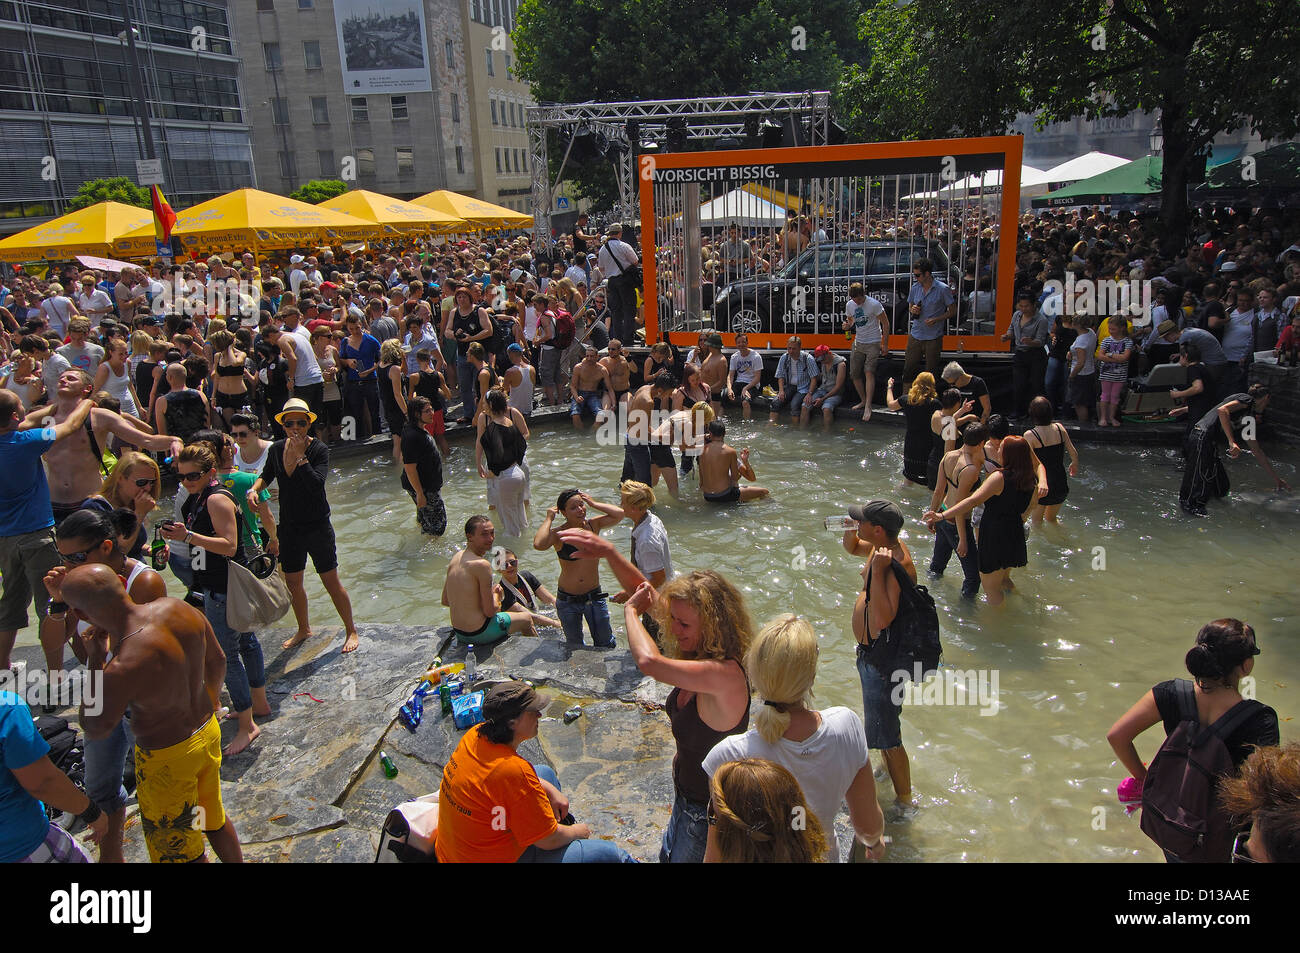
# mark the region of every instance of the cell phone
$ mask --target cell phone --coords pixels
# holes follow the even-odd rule
[[[172,519],[164,519],[158,524],[160,528],[169,529],[175,525],[177,521]]]

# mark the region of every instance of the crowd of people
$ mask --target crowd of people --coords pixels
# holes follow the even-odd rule
[[[557,627],[570,645],[617,646],[609,604],[622,605],[626,647],[641,672],[672,687],[666,709],[678,750],[661,860],[839,860],[833,816],[846,802],[861,859],[884,856],[884,824],[868,752],[876,748],[893,787],[892,824],[915,812],[886,635],[914,624],[918,564],[900,535],[906,518],[897,504],[879,499],[849,508],[842,547],[862,562],[863,585],[851,615],[864,710],[810,708],[817,646],[808,620],[782,615],[757,628],[736,585],[713,570],[674,573],[667,531],[654,511],[658,484],[677,497],[680,474],[697,469],[702,500],[719,505],[763,500],[748,450],[727,445],[727,408],[832,425],[835,409],[856,391],[855,415],[871,419],[879,364],[889,356],[889,319],[856,285],[842,323],[853,339],[848,357],[791,336],[765,392],[763,360],[741,333],[729,355],[720,335],[705,329],[687,355],[661,341],[639,367],[628,355],[643,322],[634,282],[638,254],[617,226],[590,236],[584,218],[554,247],[535,253],[521,237],[353,253],[332,250],[124,269],[117,281],[91,271],[8,281],[0,292],[6,366],[0,374],[0,463],[10,478],[0,496],[0,667],[34,606],[47,670],[61,672],[67,645],[90,670],[116,672],[105,713],[85,717],[88,806],[51,776],[28,726],[3,705],[7,785],[24,820],[0,858],[77,859],[82,848],[35,818],[21,791],[84,817],[105,861],[122,859],[123,765],[133,750],[151,860],[199,860],[207,840],[222,861],[239,859],[239,842],[219,800],[220,718],[236,719],[226,756],[255,744],[269,706],[259,637],[228,624],[231,567],[266,552],[282,565],[297,626],[285,649],[314,637],[303,579],[308,555],[344,626],[344,653],[360,645],[326,497],[331,445],[387,432],[421,531],[441,536],[449,521],[442,497],[448,426],[466,427],[491,514],[470,516],[441,593],[458,641],[471,646]],[[1161,258],[1149,223],[1123,215],[1048,213],[1020,222],[1015,315],[1005,337],[1013,346],[1014,401],[997,414],[986,381],[941,358],[939,342],[963,288],[948,288],[924,258],[914,262],[902,380],[887,379],[884,405],[906,417],[901,473],[933,494],[921,518],[935,535],[928,573],[941,576],[955,552],[963,573],[962,596],[1000,605],[1026,559],[1025,520],[1056,522],[1081,458],[1061,418],[1120,426],[1129,376],[1174,359],[1186,369],[1184,508],[1196,514],[1228,487],[1218,447],[1248,445],[1279,488],[1285,488],[1254,435],[1270,395],[1245,375],[1256,352],[1294,347],[1300,323],[1300,245],[1281,248],[1287,220],[1214,208],[1197,215],[1194,240],[1179,258]],[[482,727],[466,733],[444,773],[439,859],[620,861],[628,855],[573,821],[558,778],[518,756],[548,700],[513,682],[488,694]],[[510,552],[495,566],[496,520],[510,539],[527,541],[532,499],[527,453],[538,392],[552,406],[566,390],[573,427],[616,421],[624,451],[619,504],[601,502],[577,487],[561,493],[534,531],[533,550],[556,552],[559,571],[554,594]],[[1237,846],[1254,860],[1295,855],[1294,818],[1277,807],[1269,780],[1294,770],[1266,709],[1234,729],[1233,766],[1245,766],[1232,801],[1258,828]],[[1245,623],[1225,619],[1207,626],[1189,663],[1202,720],[1221,717],[1258,649]],[[1052,281],[1139,274],[1159,285],[1151,315],[1095,315],[1053,291]],[[1142,781],[1131,737],[1162,719],[1172,735],[1181,692],[1163,682],[1111,731],[1121,761]],[[997,250],[986,220],[966,218],[955,236],[924,214],[879,231]],[[717,250],[723,272],[752,265],[757,249],[733,236]],[[797,223],[775,260],[824,239]],[[600,532],[630,520],[630,558]],[[170,600],[159,570],[169,566],[188,593]],[[511,804],[512,825],[493,827],[490,805]],[[146,521],[161,506],[151,569]],[[180,481],[171,506],[162,497],[165,474]],[[601,561],[621,587],[612,595],[601,586]],[[194,827],[183,806],[202,806],[205,823]],[[751,695],[762,701],[751,728]]]

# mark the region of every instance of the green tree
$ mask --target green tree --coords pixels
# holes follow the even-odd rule
[[[1064,5],[1057,0],[1021,0],[1012,7],[1003,0],[878,0],[859,19],[860,36],[873,52],[864,64],[851,66],[836,93],[837,112],[854,137],[868,140],[1002,134],[1020,112],[1032,114],[1040,125],[1076,117],[1097,118],[1142,110],[1159,112],[1163,143],[1161,237],[1166,254],[1184,242],[1188,213],[1186,189],[1192,173],[1218,134],[1247,127],[1265,138],[1288,138],[1300,132],[1300,74],[1286,66],[1281,52],[1300,45],[1300,3],[1269,0],[1089,0]]]
[[[832,89],[848,64],[860,61],[866,50],[851,26],[866,7],[864,0],[560,0],[522,0],[514,33],[518,75],[528,81],[537,102],[621,101],[743,94],[753,90],[790,91]],[[582,195],[601,205],[617,200],[616,185],[608,162],[579,168],[565,167]],[[563,151],[550,147],[551,177],[556,174]]]
[[[348,191],[348,185],[340,180],[328,179],[330,180],[310,180],[298,189],[290,194],[289,198],[311,204],[318,204]]]
[[[137,185],[128,177],[114,177],[88,180],[82,183],[74,197],[68,202],[68,210],[73,211],[88,207],[104,201],[111,201],[144,208],[151,208],[150,191]]]

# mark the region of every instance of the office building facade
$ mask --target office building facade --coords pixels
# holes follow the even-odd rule
[[[132,64],[124,33],[123,0],[0,0],[0,232],[12,233],[67,211],[67,204],[85,180],[121,176],[136,179],[136,161],[146,157],[133,106]],[[248,112],[240,87],[229,6],[225,0],[127,0],[136,31],[136,54],[148,104],[154,148],[162,164],[164,190],[174,207],[186,207],[236,188],[256,184]]]

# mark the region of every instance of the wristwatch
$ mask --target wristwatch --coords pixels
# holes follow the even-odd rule
[[[101,808],[92,800],[90,800],[88,808],[76,816],[87,825],[93,824],[103,813]]]

